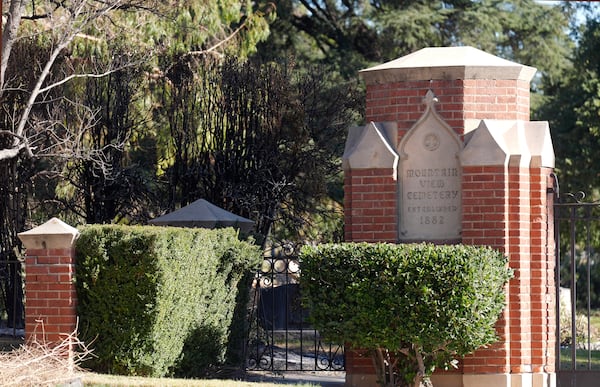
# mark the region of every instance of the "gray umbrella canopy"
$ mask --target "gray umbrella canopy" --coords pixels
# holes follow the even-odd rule
[[[216,228],[223,227],[232,227],[237,228],[246,233],[250,231],[254,225],[254,221],[234,214],[219,207],[203,199],[199,199],[182,208],[149,221],[150,224],[165,226],[188,227]]]

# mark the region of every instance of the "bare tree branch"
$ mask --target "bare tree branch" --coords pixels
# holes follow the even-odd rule
[[[45,147],[38,155],[38,157],[51,157],[69,161],[86,160],[90,162],[95,166],[94,173],[98,173],[103,178],[107,180],[114,180],[113,171],[113,167],[106,156],[109,149],[114,149],[119,150],[124,148],[129,138],[124,138],[101,147],[88,146],[85,140],[91,130],[97,126],[99,119],[100,109],[93,109],[80,103],[75,102],[67,99],[63,99],[64,103],[71,106],[71,110],[76,114],[76,119],[70,123],[78,122],[78,125],[63,125],[58,118],[62,113],[58,111],[54,112],[48,112],[49,122],[39,124],[45,128],[44,134],[51,138],[50,145]]]
[[[214,52],[220,47],[224,45],[231,40],[243,30],[246,26],[247,20],[235,30],[228,36],[224,39],[221,40],[216,44],[206,49],[197,51],[191,51],[186,54],[192,56],[203,55]]]
[[[68,47],[76,36],[88,25],[95,20],[103,16],[120,4],[123,0],[118,0],[108,3],[105,7],[98,9],[94,7],[88,8],[89,0],[80,0],[75,5],[67,20],[63,22],[64,31],[57,44],[52,51],[30,94],[21,117],[15,131],[18,136],[22,136],[26,125],[29,120],[30,113],[36,101],[41,93],[66,82],[77,76],[72,76],[63,82],[58,82],[45,88],[42,87],[48,76],[50,71],[59,55]]]
[[[0,150],[0,160],[12,159],[13,158],[17,157],[21,150],[25,148],[27,146],[26,145],[22,143],[17,146],[12,148]]]
[[[102,73],[96,74],[91,73],[79,74],[73,74],[66,77],[59,81],[40,89],[38,93],[43,93],[68,82],[73,79],[82,78],[102,78],[122,69],[135,65],[134,62],[126,65],[106,71]]]

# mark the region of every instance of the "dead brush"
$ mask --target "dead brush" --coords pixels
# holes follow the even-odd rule
[[[77,338],[76,331],[65,336],[61,343],[52,343],[40,342],[34,338],[13,351],[0,353],[0,386],[55,386],[72,382],[83,369],[79,367],[80,363],[90,355],[91,351]]]

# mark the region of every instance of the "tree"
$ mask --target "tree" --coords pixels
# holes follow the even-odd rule
[[[97,170],[106,172],[115,166],[103,152],[113,152],[125,143],[105,142],[102,148],[90,149],[92,143],[84,144],[87,131],[96,123],[96,110],[76,100],[76,95],[69,95],[72,108],[80,111],[75,122],[64,125],[66,121],[55,114],[68,109],[56,107],[64,100],[67,85],[80,78],[97,79],[127,68],[139,66],[142,61],[110,62],[104,67],[84,65],[97,57],[111,57],[113,48],[120,46],[112,42],[123,40],[122,35],[127,35],[129,52],[120,58],[134,57],[132,43],[136,43],[145,55],[144,60],[150,62],[154,51],[167,50],[193,55],[225,52],[235,46],[250,53],[256,41],[264,37],[267,30],[265,13],[250,6],[233,1],[220,2],[215,8],[201,1],[111,0],[74,0],[65,2],[10,0],[4,9],[8,11],[3,33],[0,75],[0,99],[13,101],[11,108],[4,106],[2,136],[7,138],[0,150],[0,160],[19,159],[39,160],[44,157],[60,158],[64,160],[85,159]],[[23,40],[29,49],[44,52],[33,56],[32,67],[27,62],[27,58],[12,55],[14,46]],[[170,37],[173,30],[179,31],[175,38]],[[112,218],[104,215],[103,220]],[[98,100],[93,102],[105,105]]]
[[[151,62],[155,52],[169,50],[195,55],[202,53],[220,53],[238,46],[249,52],[255,41],[264,37],[267,30],[265,14],[247,3],[229,2],[134,0],[80,0],[52,1],[4,0],[2,9],[6,12],[3,19],[0,71],[0,99],[3,103],[0,112],[0,180],[3,184],[0,195],[2,258],[15,261],[19,248],[17,233],[25,229],[28,219],[28,207],[32,191],[41,192],[32,182],[33,176],[60,176],[69,163],[83,162],[91,175],[101,171],[104,179],[116,181],[113,174],[123,170],[118,159],[126,142],[123,132],[112,138],[104,137],[98,141],[88,141],[99,120],[100,111],[94,106],[86,106],[84,100],[70,97],[82,97],[82,93],[67,95],[66,91],[79,79],[99,79],[138,65],[139,61],[99,61],[104,67],[90,66],[95,57],[110,57],[116,42],[131,39],[126,46],[144,53],[144,61]],[[180,15],[187,15],[186,41],[165,39],[160,36],[171,36],[167,20],[175,20]],[[86,217],[95,221],[108,221],[114,219],[114,209],[110,209],[97,216],[97,201],[88,205]],[[58,185],[52,182],[45,188],[47,193]],[[172,28],[180,30],[181,23]]]
[[[116,48],[108,60],[114,62],[108,67],[121,68],[99,79],[87,79],[74,83],[64,92],[69,98],[55,103],[55,109],[64,109],[59,115],[71,123],[78,122],[83,118],[93,120],[86,131],[86,136],[78,140],[79,146],[91,151],[98,150],[104,163],[95,163],[92,157],[73,157],[53,164],[59,179],[50,176],[49,184],[54,187],[54,194],[48,195],[46,199],[54,198],[53,203],[60,203],[59,208],[74,214],[89,224],[96,224],[118,222],[127,217],[127,221],[135,221],[140,216],[145,219],[140,213],[141,201],[147,202],[152,194],[149,179],[145,174],[151,172],[154,163],[150,162],[142,168],[135,158],[140,151],[139,143],[143,137],[149,117],[137,108],[144,95],[146,66],[125,66],[133,61],[131,56],[140,55],[121,48]],[[80,98],[81,102],[75,105],[70,98]],[[94,61],[101,62],[105,59],[98,58]],[[48,177],[47,169],[43,176]]]
[[[560,200],[564,202],[580,201],[591,202],[600,200],[600,156],[597,151],[600,144],[600,21],[599,14],[592,9],[586,14],[586,21],[577,26],[574,34],[577,39],[578,45],[573,54],[573,66],[559,78],[547,83],[545,89],[547,102],[535,115],[536,119],[549,121],[556,158],[556,172],[559,182]],[[590,295],[585,291],[576,291],[577,301],[574,307],[585,310],[588,301],[593,309],[599,307],[600,269],[595,248],[600,242],[600,230],[595,222],[589,220],[597,216],[597,206],[586,206],[577,210],[575,218],[567,222],[575,208],[562,208],[554,210],[564,219],[555,225],[563,230],[577,229],[575,240],[570,239],[571,235],[566,232],[560,235],[560,250],[561,286],[573,289],[591,289]],[[571,278],[571,272],[575,272],[575,282]]]
[[[300,283],[304,302],[310,314],[310,320],[325,339],[337,343],[349,343],[353,348],[369,350],[382,386],[415,386],[430,385],[428,379],[436,367],[451,367],[455,362],[454,358],[463,356],[496,340],[495,324],[505,304],[504,287],[512,275],[507,259],[501,253],[485,247],[455,245],[449,246],[435,246],[431,244],[391,244],[345,243],[303,247],[301,252],[302,268]]]
[[[547,103],[536,113],[536,118],[549,121],[556,155],[556,167],[560,182],[562,192],[584,192],[592,198],[596,199],[600,196],[598,181],[600,174],[600,158],[597,151],[600,141],[600,21],[590,18],[585,24],[577,48],[574,52],[573,67],[560,78],[546,86],[546,95]]]
[[[246,62],[230,59],[220,64],[209,61],[194,61],[187,57],[167,69],[161,87],[161,98],[154,115],[162,117],[169,134],[158,137],[169,141],[163,145],[165,158],[158,163],[163,165],[169,188],[167,208],[186,204],[200,197],[206,198],[222,207],[255,220],[257,233],[262,241],[270,233],[273,223],[284,218],[296,224],[299,219],[293,216],[315,208],[315,203],[326,194],[327,183],[326,179],[340,169],[338,155],[347,123],[352,120],[359,100],[350,84],[333,82],[324,72],[316,70],[304,74],[292,66],[273,63],[263,64],[251,61]]]
[[[110,47],[109,41],[120,34],[127,33],[129,38],[141,42],[145,40],[147,53],[157,48],[149,45],[148,41],[153,42],[154,35],[165,30],[156,30],[157,22],[170,15],[187,15],[186,23],[207,21],[212,24],[207,27],[193,28],[194,32],[188,32],[193,26],[182,27],[181,16],[176,17],[177,28],[184,30],[180,41],[161,41],[162,45],[192,55],[214,52],[230,47],[227,43],[235,38],[238,45],[251,45],[258,39],[262,38],[266,29],[262,12],[253,13],[253,8],[246,6],[234,6],[230,2],[214,9],[202,2],[188,2],[184,8],[187,12],[178,12],[181,5],[178,1],[164,2],[153,0],[75,0],[57,3],[52,1],[32,2],[30,6],[26,0],[11,0],[3,36],[0,75],[0,98],[5,97],[6,90],[18,90],[26,96],[21,111],[13,118],[12,129],[2,132],[7,136],[12,136],[13,145],[0,150],[0,160],[17,157],[21,152],[33,158],[32,139],[38,132],[31,120],[31,113],[35,106],[44,100],[48,92],[76,78],[95,78],[106,76],[117,69],[113,68],[103,69],[102,73],[90,72],[67,72],[61,77],[55,77],[53,82],[48,83],[57,62],[61,60],[61,55],[69,56],[106,54],[106,49]],[[8,69],[16,70],[18,66],[8,67],[14,45],[20,37],[19,32],[20,27],[25,33],[40,34],[44,41],[41,46],[49,48],[48,57],[40,64],[42,70],[33,74],[35,81],[25,90],[20,85],[6,84],[5,79],[12,80],[16,74],[7,74]],[[135,28],[140,23],[145,26],[152,25],[154,29],[141,36]],[[21,26],[23,20],[42,20],[41,25]],[[116,22],[113,13],[126,13]],[[78,148],[69,141],[63,148]],[[129,10],[137,11],[135,18],[128,15]],[[240,23],[232,32],[229,27],[233,23]],[[133,63],[123,63],[120,68],[129,67]],[[242,29],[247,32],[245,38],[240,37]],[[219,25],[218,20],[223,15],[225,20]],[[36,156],[42,153],[40,149],[36,149]],[[199,50],[202,46],[209,44],[208,48]],[[93,51],[85,48],[89,46],[94,46]],[[162,18],[155,18],[158,13]],[[78,50],[82,45],[85,50]]]
[[[278,18],[271,27],[273,32],[265,42],[259,45],[259,53],[270,57],[290,53],[297,56],[300,61],[314,62],[319,61],[332,64],[347,77],[370,65],[391,60],[427,46],[444,46],[469,45],[506,58],[537,67],[545,74],[556,75],[565,66],[570,47],[567,31],[571,10],[542,4],[533,0],[498,1],[494,0],[473,1],[465,0],[397,0],[391,1],[371,0],[367,1],[349,0],[343,1],[325,0],[296,0],[292,1],[276,1]]]

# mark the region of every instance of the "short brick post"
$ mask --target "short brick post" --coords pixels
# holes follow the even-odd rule
[[[35,341],[50,345],[59,343],[76,330],[77,324],[77,296],[74,281],[74,242],[79,234],[77,230],[56,218],[52,219],[38,227],[22,233],[18,235],[26,250],[25,270],[26,274],[25,283],[26,302],[25,307],[25,341]]]

